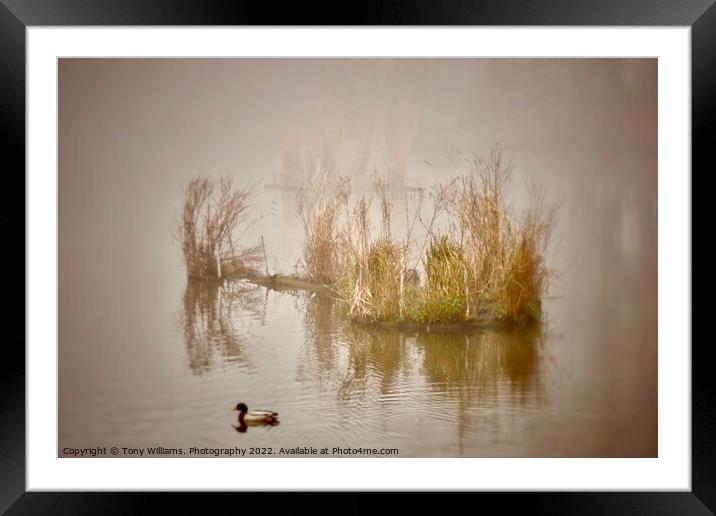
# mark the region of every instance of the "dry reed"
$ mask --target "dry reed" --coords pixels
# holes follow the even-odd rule
[[[238,245],[240,238],[254,221],[250,218],[252,185],[241,188],[235,188],[230,179],[223,179],[216,183],[205,177],[198,177],[191,180],[186,188],[183,210],[178,230],[178,235],[185,261],[188,277],[205,279],[219,276],[219,265],[221,261],[228,258],[248,269],[257,259],[259,250],[255,247],[243,248]]]
[[[432,195],[433,203],[431,216],[423,218],[423,196],[419,197],[412,216],[406,202],[406,227],[404,239],[395,239],[391,223],[393,206],[389,181],[379,176],[374,177],[372,196],[362,195],[350,209],[349,204],[350,191],[348,181],[343,179],[330,188],[324,180],[299,194],[298,205],[305,232],[304,257],[306,272],[310,279],[333,286],[347,303],[350,317],[359,321],[406,321],[424,323],[450,323],[479,318],[523,323],[541,318],[541,299],[546,291],[550,275],[544,257],[552,224],[552,214],[545,214],[543,189],[528,187],[530,206],[524,215],[518,217],[505,200],[505,190],[511,179],[512,162],[504,162],[500,148],[496,146],[486,159],[474,158],[470,175],[449,180],[436,188]],[[371,210],[373,197],[377,199],[380,230],[377,238],[372,237]],[[421,261],[426,274],[424,286],[420,286],[413,260]],[[427,236],[420,246],[415,237],[415,222],[422,224]]]
[[[332,285],[336,283],[340,276],[342,265],[339,231],[340,218],[350,193],[350,181],[346,178],[339,178],[337,184],[332,185],[329,181],[327,176],[323,176],[302,188],[297,195],[297,205],[298,213],[304,229],[303,262],[303,267],[306,279],[318,283]]]

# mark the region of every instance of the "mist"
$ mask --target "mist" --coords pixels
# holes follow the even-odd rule
[[[265,235],[274,267],[300,258],[295,249],[302,236],[293,203],[295,192],[307,176],[291,164],[329,141],[340,157],[336,170],[351,176],[357,189],[366,188],[372,172],[386,174],[399,187],[427,188],[439,181],[468,171],[467,158],[486,154],[497,143],[514,164],[511,198],[518,208],[526,202],[524,184],[539,183],[545,186],[546,200],[559,208],[548,264],[560,274],[550,289],[549,325],[559,336],[538,360],[551,361],[543,389],[550,394],[549,403],[563,411],[592,410],[604,418],[589,429],[575,422],[575,427],[590,434],[581,441],[567,439],[557,455],[656,454],[657,104],[657,59],[363,59],[59,59],[59,289],[61,414],[83,414],[86,390],[99,378],[127,369],[138,375],[160,361],[182,371],[186,358],[171,345],[166,323],[178,308],[186,281],[180,248],[174,237],[187,183],[197,175],[256,183],[256,224],[246,238],[251,246]],[[61,423],[61,437],[71,440],[82,419]],[[546,440],[551,427],[548,419],[539,419]],[[549,448],[534,448],[528,454],[550,454]],[[469,454],[481,455],[485,450],[472,448]]]

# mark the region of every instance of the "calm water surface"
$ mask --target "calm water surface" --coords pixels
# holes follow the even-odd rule
[[[270,178],[280,172],[280,143],[276,135],[286,109],[308,101],[317,81],[349,87],[357,64],[341,69],[346,73],[299,74],[317,63],[276,67],[254,59],[250,73],[231,60],[187,66],[181,59],[156,63],[81,60],[60,67],[59,448],[92,446],[163,447],[342,447],[398,448],[401,457],[574,457],[657,456],[656,64],[643,60],[632,66],[603,61],[588,66],[541,59],[539,64],[419,64],[425,75],[399,84],[427,84],[421,120],[406,167],[407,182],[425,187],[453,171],[457,146],[482,152],[497,140],[515,161],[515,186],[528,179],[540,181],[560,210],[548,263],[560,272],[544,303],[544,323],[539,327],[515,332],[487,331],[471,334],[386,331],[347,324],[341,306],[325,295],[271,290],[245,283],[215,289],[186,282],[178,245],[171,238],[181,206],[182,188],[188,178],[202,171],[218,178],[228,172]],[[261,190],[262,217],[250,238],[265,234],[271,261],[296,259],[297,220],[284,194]],[[281,425],[237,432],[231,407],[238,402],[281,412]],[[357,77],[383,76],[390,67],[382,61],[372,75],[356,71]],[[281,90],[282,78],[292,77],[291,90]]]
[[[84,345],[73,347],[71,339],[62,340],[60,446],[81,447],[92,445],[148,447],[233,446],[398,448],[401,456],[642,456],[656,453],[656,329],[643,320],[651,310],[640,309],[639,288],[623,277],[618,299],[577,283],[576,292],[547,299],[545,323],[525,330],[486,330],[474,333],[397,331],[350,324],[344,317],[344,307],[326,294],[272,290],[243,281],[221,287],[188,282],[179,274],[174,288],[163,290],[150,277],[126,279],[121,286],[107,280],[92,286],[93,306],[85,305],[81,319],[63,319],[63,334],[81,335]],[[229,410],[236,401],[281,412],[280,426],[235,431],[236,413]],[[580,316],[580,301],[594,311]]]

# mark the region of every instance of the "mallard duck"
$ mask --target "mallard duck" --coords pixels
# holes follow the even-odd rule
[[[238,403],[233,410],[240,412],[238,417],[240,425],[255,423],[271,424],[277,421],[279,415],[277,412],[262,410],[254,410],[249,412],[246,404],[242,403]]]

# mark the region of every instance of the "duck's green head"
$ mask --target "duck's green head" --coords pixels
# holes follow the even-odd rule
[[[235,410],[244,413],[248,412],[248,408],[247,405],[242,402],[236,405]]]

